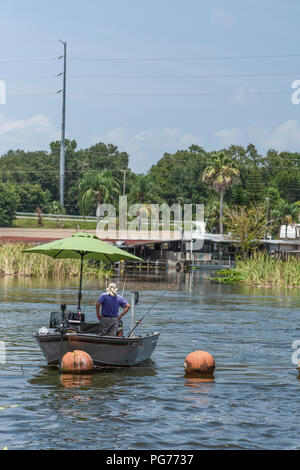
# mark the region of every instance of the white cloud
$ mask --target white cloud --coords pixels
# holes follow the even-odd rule
[[[126,127],[122,126],[111,130],[107,134],[93,137],[93,141],[101,141],[107,144],[112,143],[118,146],[119,150],[128,152],[130,156],[130,165],[133,170],[143,172],[149,169],[151,165],[155,163],[162,157],[165,152],[175,152],[176,150],[185,149],[194,144],[201,145],[201,139],[197,135],[189,133],[185,133],[176,128],[166,128],[161,130],[145,129],[131,135],[129,131]]]
[[[294,119],[289,119],[276,127],[275,129],[264,130],[259,128],[249,128],[249,135],[253,141],[255,141],[266,148],[273,148],[279,151],[299,151],[300,147],[300,122]]]
[[[0,143],[0,152],[2,153],[10,149],[22,148],[23,149],[48,147],[50,141],[58,138],[58,135],[49,119],[46,115],[40,114],[26,118],[20,119],[7,119],[5,115],[0,114],[0,134],[1,138]]]
[[[249,127],[242,132],[240,129],[236,128],[218,130],[213,134],[218,140],[220,147],[227,147],[233,144],[247,145],[247,143],[252,142],[263,151],[273,148],[279,151],[300,151],[300,122],[294,119],[290,119],[278,125],[272,129],[264,129],[260,127]]]
[[[214,135],[219,140],[219,144],[223,147],[227,147],[228,146],[237,144],[241,141],[242,135],[241,131],[237,128],[234,128],[230,129],[223,129],[215,132]]]
[[[48,118],[44,115],[37,115],[27,119],[17,120],[7,120],[4,115],[0,115],[0,135],[4,135],[11,132],[17,131],[24,130],[29,128],[34,129],[35,132],[43,132],[48,129],[49,129],[50,125]]]
[[[177,150],[186,149],[192,144],[201,145],[208,150],[212,145],[207,145],[199,135],[191,133],[184,133],[178,128],[165,128],[160,130],[148,129],[141,130],[135,133],[130,132],[127,127],[122,126],[111,130],[104,135],[93,136],[92,142],[99,141],[107,143],[112,143],[118,146],[119,150],[128,152],[130,159],[130,167],[137,172],[145,172],[162,157],[165,152],[173,153]],[[219,129],[212,133],[213,141],[213,148],[225,148],[231,145],[240,145],[247,146],[250,141],[263,151],[274,148],[280,151],[299,151],[300,147],[300,120],[290,119],[282,123],[272,129],[264,129],[260,127],[256,127],[240,128],[236,127]]]

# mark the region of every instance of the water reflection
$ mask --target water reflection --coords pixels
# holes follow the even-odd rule
[[[185,386],[193,388],[197,388],[201,390],[199,391],[204,391],[209,390],[205,387],[203,387],[203,384],[207,384],[209,383],[211,384],[215,382],[215,381],[214,377],[201,378],[199,377],[194,377],[192,378],[186,378],[185,381]]]
[[[184,386],[189,388],[190,393],[184,395],[184,401],[190,401],[193,406],[204,406],[202,405],[208,406],[211,402],[211,396],[214,391],[214,381],[215,383],[214,377],[208,377],[204,378],[196,377],[186,377],[185,380]]]
[[[66,388],[71,388],[86,387],[91,386],[93,377],[92,375],[68,374],[61,374],[60,377],[60,381],[62,385]],[[79,397],[75,397],[73,398],[77,398]],[[84,399],[87,400],[89,399]]]
[[[90,374],[59,374],[58,368],[48,366],[41,368],[37,374],[29,380],[29,383],[34,386],[42,386],[50,389],[61,385],[66,388],[92,387],[95,388],[108,388],[117,384],[120,385],[124,384],[129,380],[138,380],[150,377],[155,377],[157,374],[157,367],[154,361],[152,359],[145,361],[142,364],[127,368],[107,367],[99,368]]]

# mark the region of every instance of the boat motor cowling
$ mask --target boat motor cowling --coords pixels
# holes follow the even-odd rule
[[[74,324],[80,324],[84,322],[85,320],[85,314],[83,314],[75,312],[70,312],[68,316],[68,319],[69,323]]]
[[[79,327],[79,330],[81,326],[85,321],[85,315],[73,312],[66,312],[66,309],[61,308],[61,312],[51,312],[50,319],[49,328],[53,328],[59,330],[66,330],[69,328]],[[61,307],[65,306],[63,303]]]

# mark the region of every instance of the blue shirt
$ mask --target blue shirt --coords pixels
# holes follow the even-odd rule
[[[118,317],[119,312],[119,308],[120,306],[124,308],[125,308],[128,303],[125,299],[125,298],[118,294],[114,297],[106,293],[100,296],[98,301],[100,302],[102,306],[101,311],[101,315],[105,316],[106,317]]]

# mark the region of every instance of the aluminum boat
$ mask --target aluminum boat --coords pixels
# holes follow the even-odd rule
[[[84,351],[92,357],[95,366],[116,366],[120,367],[133,366],[142,362],[150,358],[157,344],[160,332],[154,332],[139,336],[100,336],[97,332],[99,329],[99,323],[86,323],[83,315],[75,313],[68,313],[62,310],[62,312],[51,312],[49,327],[43,327],[39,329],[35,337],[43,353],[48,365],[60,365],[61,359],[65,353],[80,350]]]

